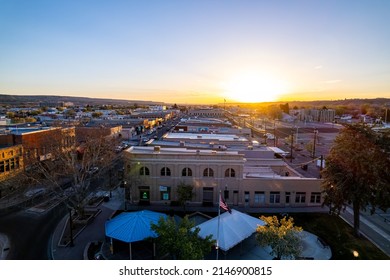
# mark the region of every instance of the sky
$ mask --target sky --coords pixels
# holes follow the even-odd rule
[[[189,104],[196,103],[209,104],[240,101],[313,100],[390,97],[390,1],[384,0],[317,0],[155,0],[55,0],[0,0],[0,93],[19,95],[60,95],[137,100],[147,100]]]

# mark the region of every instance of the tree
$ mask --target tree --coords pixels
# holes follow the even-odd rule
[[[335,140],[326,161],[326,166],[321,175],[323,179],[324,205],[329,205],[331,213],[340,214],[341,209],[345,208],[347,205],[352,204],[354,219],[354,234],[359,237],[359,229],[360,223],[359,214],[360,210],[365,210],[369,205],[371,208],[371,213],[374,214],[376,206],[384,210],[389,209],[390,201],[390,160],[389,156],[385,149],[388,140],[386,136],[375,133],[370,127],[362,124],[356,124],[354,125],[346,125]]]
[[[76,115],[76,111],[72,109],[67,109],[64,114],[67,119],[70,118],[74,118]]]
[[[194,223],[189,220],[187,215],[177,225],[173,217],[167,219],[161,218],[160,219],[157,224],[152,224],[151,227],[157,234],[157,245],[162,255],[169,254],[172,259],[190,260],[199,259],[203,259],[205,255],[210,252],[212,247],[216,241],[212,239],[212,235],[207,236],[205,239],[201,239],[198,235],[200,228],[191,229],[194,227]]]
[[[135,191],[136,187],[140,185],[143,185],[145,176],[141,176],[140,173],[142,167],[144,167],[139,162],[133,163],[135,162],[128,164],[126,169],[125,170],[123,186],[125,189],[125,200],[130,202],[131,205],[133,202],[133,191]],[[125,211],[127,206],[126,201],[125,203]],[[146,173],[145,169],[144,171],[143,170],[144,174]]]
[[[287,114],[289,114],[289,104],[287,103],[283,104],[280,104],[279,106],[282,111]]]
[[[266,111],[266,112],[268,116],[272,119],[282,119],[282,113],[283,113],[282,109],[278,106],[274,105],[269,105]]]
[[[99,118],[104,114],[101,112],[93,112],[92,115],[93,118]]]
[[[289,258],[296,258],[300,256],[302,249],[301,238],[299,234],[303,229],[300,227],[294,226],[293,219],[292,217],[288,218],[284,217],[279,221],[276,216],[268,216],[270,217],[261,216],[260,219],[267,223],[263,226],[258,226],[257,230],[256,238],[260,245],[261,246],[270,246],[272,250],[271,253],[276,259]]]
[[[187,201],[191,201],[193,196],[193,186],[188,184],[186,184],[183,182],[181,182],[177,187],[178,202],[183,206],[185,212],[185,206]]]
[[[65,130],[58,134],[48,136],[45,147],[44,148],[49,156],[44,160],[37,159],[33,166],[31,174],[38,183],[49,187],[51,191],[64,198],[68,208],[72,210],[82,217],[85,212],[85,207],[88,202],[88,195],[92,192],[91,185],[91,178],[99,173],[109,168],[115,155],[113,148],[116,145],[112,143],[112,138],[98,137],[87,139],[82,143],[78,145],[72,141],[73,137],[70,138],[69,131]],[[65,183],[70,187],[63,187]],[[62,144],[68,140],[67,145]]]

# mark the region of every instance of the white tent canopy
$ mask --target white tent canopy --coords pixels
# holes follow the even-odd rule
[[[220,215],[219,232],[219,248],[223,250],[223,251],[227,251],[256,232],[256,228],[260,225],[264,225],[263,221],[236,210],[232,209],[232,213],[226,212]],[[213,239],[217,239],[218,223],[218,216],[201,224],[196,227],[200,227],[199,237],[204,238],[211,234],[213,237]]]

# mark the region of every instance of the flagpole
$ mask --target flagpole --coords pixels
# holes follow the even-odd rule
[[[221,209],[220,204],[221,195],[221,191],[219,188],[218,204],[218,218],[217,235],[216,250],[216,260],[218,260],[219,256],[219,238],[220,222],[220,207]]]

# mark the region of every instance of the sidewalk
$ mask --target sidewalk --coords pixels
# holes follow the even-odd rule
[[[374,244],[386,254],[390,257],[390,232],[389,209],[387,213],[370,215],[370,213],[360,212],[360,233],[364,236]],[[348,206],[345,211],[340,214],[340,217],[349,224],[353,227],[353,210]]]
[[[99,215],[96,216],[91,224],[87,225],[85,229],[76,237],[74,239],[74,247],[62,247],[58,246],[64,226],[65,222],[67,222],[68,216],[64,217],[57,226],[50,241],[52,254],[51,259],[60,260],[80,260],[84,259],[84,251],[88,243],[96,241],[101,241],[105,240],[105,223],[111,216],[114,212],[120,208],[123,201],[123,196],[120,192],[112,192],[112,198],[108,202],[104,202],[97,208],[101,210]]]

